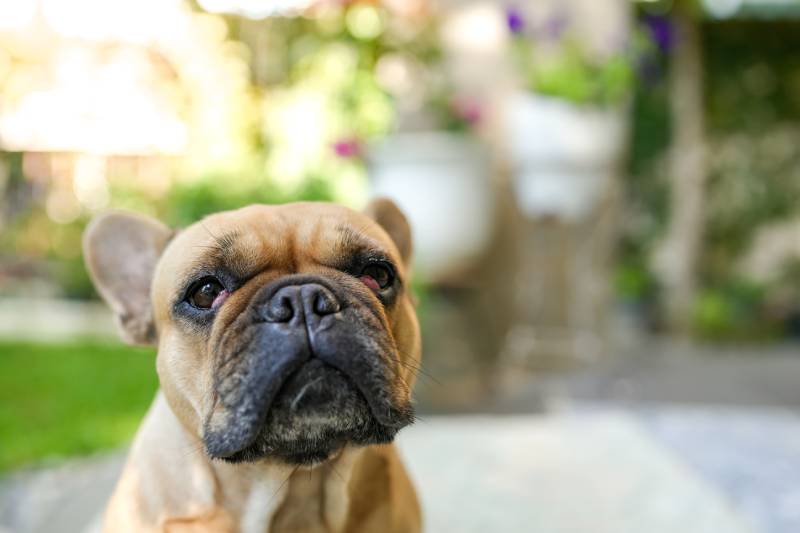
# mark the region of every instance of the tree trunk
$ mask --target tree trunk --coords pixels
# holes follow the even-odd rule
[[[670,182],[670,217],[666,235],[654,256],[654,269],[659,277],[664,291],[664,303],[667,320],[672,330],[685,334],[691,323],[691,312],[697,288],[697,268],[702,245],[706,191],[706,144],[704,124],[702,49],[700,27],[696,17],[685,1],[676,5],[674,17],[676,36],[671,59],[670,82],[670,102],[672,125],[672,138],[669,164]]]

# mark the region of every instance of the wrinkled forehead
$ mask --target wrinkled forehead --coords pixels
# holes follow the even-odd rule
[[[157,280],[182,278],[195,271],[223,266],[236,271],[232,274],[247,277],[254,272],[270,268],[292,272],[314,265],[336,266],[355,253],[382,255],[400,267],[399,255],[393,243],[382,229],[368,217],[350,209],[332,204],[303,203],[274,206],[258,205],[212,215],[180,232],[165,250],[156,275]]]

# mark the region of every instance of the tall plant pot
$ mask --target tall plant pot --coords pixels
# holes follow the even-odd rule
[[[566,102],[529,93],[519,93],[510,98],[505,113],[506,139],[515,197],[522,216],[523,229],[520,233],[520,265],[516,282],[517,289],[516,320],[509,337],[508,353],[525,364],[549,368],[569,366],[601,357],[609,348],[608,318],[611,312],[611,281],[612,253],[616,239],[617,179],[626,139],[626,120],[624,110],[581,107]]]
[[[530,219],[552,216],[568,221],[576,221],[589,216],[601,199],[610,182],[615,176],[626,138],[626,125],[625,114],[621,108],[600,108],[580,106],[558,99],[540,96],[526,92],[519,92],[509,98],[505,111],[506,138],[515,194],[522,213]]]
[[[491,237],[493,217],[494,197],[490,179],[490,165],[488,153],[484,146],[468,135],[444,132],[425,132],[409,134],[396,134],[371,147],[368,157],[368,169],[374,196],[388,196],[397,203],[409,218],[414,239],[416,268],[423,278],[433,282],[441,280],[468,269],[485,251]]]

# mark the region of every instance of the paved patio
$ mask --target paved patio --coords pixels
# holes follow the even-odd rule
[[[428,532],[625,533],[794,533],[800,530],[800,416],[782,409],[758,409],[664,407],[633,411],[584,405],[560,414],[496,416],[430,416],[402,433],[399,442],[422,497]],[[84,530],[108,497],[123,456],[119,453],[76,462],[51,470],[20,473],[0,484],[0,526],[13,533],[57,532],[70,533]]]

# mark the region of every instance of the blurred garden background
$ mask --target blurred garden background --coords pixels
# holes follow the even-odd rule
[[[689,403],[800,408],[800,263],[800,1],[782,0],[0,0],[0,475],[126,445],[157,388],[152,350],[121,346],[83,267],[80,232],[93,215],[107,208],[135,209],[180,228],[212,212],[253,204],[323,199],[359,208],[374,195],[392,196],[408,214],[415,233],[417,259],[415,285],[426,345],[417,398],[423,413],[542,413],[566,402]]]

